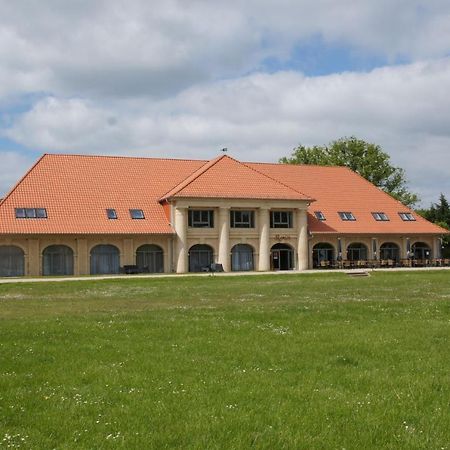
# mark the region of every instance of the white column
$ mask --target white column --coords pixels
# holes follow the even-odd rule
[[[298,238],[297,249],[298,257],[297,270],[302,271],[308,269],[308,256],[309,251],[308,244],[308,233],[307,218],[307,214],[306,210],[298,209],[297,212],[297,220]]]
[[[229,209],[220,207],[219,212],[219,244],[218,263],[222,264],[223,268],[225,272],[230,272],[230,251],[229,228]]]
[[[186,273],[188,270],[188,260],[187,237],[187,208],[176,207],[175,212],[175,230],[177,235],[175,260],[176,262],[176,273]]]
[[[270,227],[270,223],[269,208],[259,208],[259,230],[260,234],[259,239],[259,262],[258,271],[270,271],[270,247],[269,249],[270,242],[269,235]]]

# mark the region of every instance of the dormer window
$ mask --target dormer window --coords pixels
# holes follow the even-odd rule
[[[315,211],[314,213],[317,219],[321,221],[325,221],[326,219],[326,218],[322,211]]]
[[[343,221],[356,221],[356,219],[352,213],[353,212],[338,212],[338,213],[340,217]]]
[[[414,216],[409,212],[400,212],[398,213],[400,217],[403,221],[414,221],[416,220]]]
[[[139,209],[130,209],[130,215],[132,219],[145,219],[144,213],[143,210]]]
[[[15,211],[15,217],[21,219],[43,219],[47,218],[47,212],[45,208],[16,208]]]
[[[115,209],[106,209],[107,218],[113,220],[118,218],[117,213]]]
[[[388,216],[383,212],[372,212],[372,215],[376,221],[388,221],[390,220]]]

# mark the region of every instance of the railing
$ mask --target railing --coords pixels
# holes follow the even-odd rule
[[[450,258],[442,258],[440,259],[404,259],[396,260],[392,259],[372,260],[323,260],[318,263],[315,263],[314,268],[319,269],[344,269],[367,268],[393,268],[430,267],[450,267]]]

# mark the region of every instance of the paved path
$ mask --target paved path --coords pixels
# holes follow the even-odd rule
[[[346,273],[350,274],[358,272],[370,272],[419,271],[450,270],[450,267],[436,267],[422,268],[418,268],[393,268],[383,269],[379,268],[373,269],[354,269],[350,270],[334,269],[309,270],[300,272],[296,271],[246,272],[210,273],[165,274],[153,274],[123,275],[125,274],[115,275],[85,276],[57,277],[44,277],[28,278],[24,277],[18,278],[0,278],[0,284],[19,283],[50,282],[75,281],[84,281],[107,280],[113,279],[118,280],[143,279],[150,278],[169,278],[192,277],[227,276],[249,276],[272,275],[302,275],[315,274],[338,273]]]

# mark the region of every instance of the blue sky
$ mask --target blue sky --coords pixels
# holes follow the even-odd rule
[[[450,106],[447,100],[450,89],[450,3],[442,0],[318,1],[288,0],[217,0],[213,2],[170,0],[138,1],[98,0],[56,3],[52,1],[0,0],[0,196],[5,194],[43,152],[136,155],[193,158],[212,158],[225,146],[234,157],[245,160],[274,161],[289,154],[298,145],[323,145],[341,137],[353,135],[381,145],[391,156],[393,164],[405,168],[411,190],[421,195],[423,206],[437,200],[441,192],[450,198]]]

